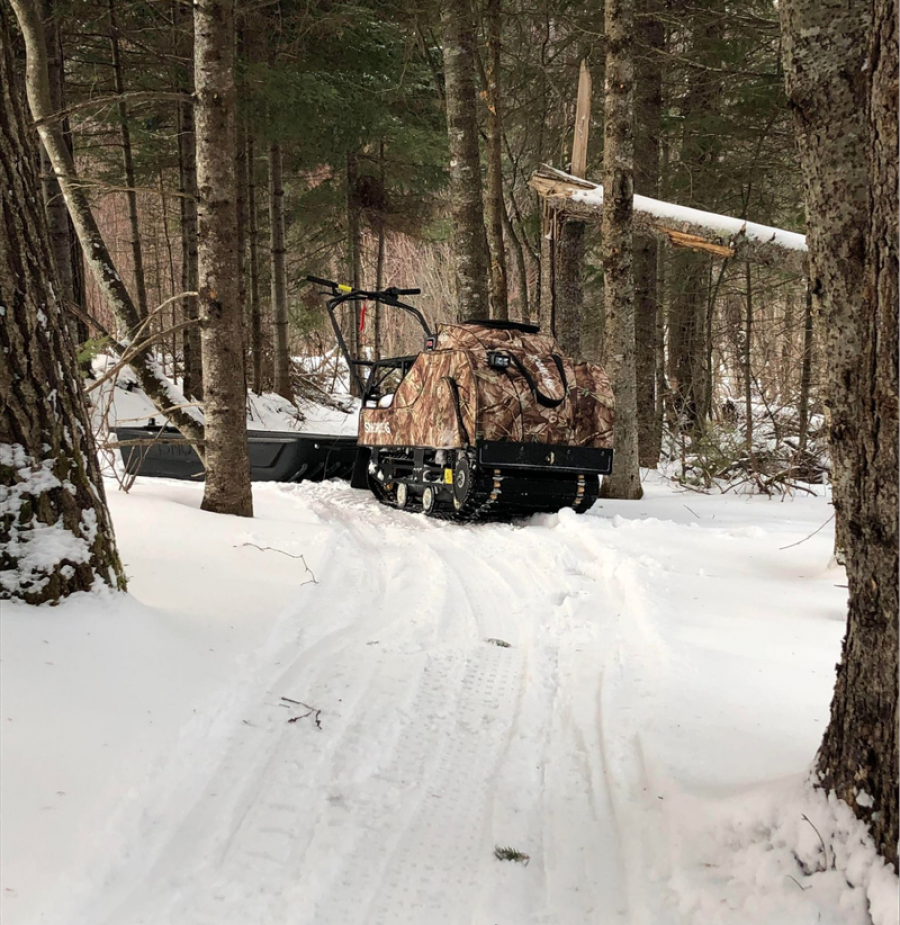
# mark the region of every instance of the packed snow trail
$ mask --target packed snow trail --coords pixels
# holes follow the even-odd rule
[[[540,911],[540,921],[566,923],[627,920],[627,886],[613,803],[615,787],[604,764],[598,710],[605,669],[622,671],[620,616],[635,602],[634,592],[615,580],[606,586],[600,621],[581,618],[577,601],[597,579],[585,575],[574,548],[561,581],[554,581],[559,557],[522,527],[496,526],[459,530],[376,506],[365,495],[349,495],[342,487],[317,491],[311,511],[336,531],[327,564],[296,614],[316,606],[316,589],[329,587],[341,590],[325,635],[279,652],[279,663],[261,672],[256,700],[179,828],[157,849],[149,870],[123,872],[124,894],[111,890],[105,922],[140,923],[296,922],[310,925],[493,922],[498,901],[512,920],[523,921]],[[492,853],[500,842],[528,851],[529,868],[501,870]],[[288,723],[307,708],[285,709],[282,695],[322,710],[317,728],[314,715]]]
[[[669,489],[654,488],[640,505],[604,503],[582,518],[569,511],[516,523],[459,527],[383,507],[342,483],[256,486],[254,521],[200,514],[198,486],[143,482],[130,497],[112,496],[125,556],[157,564],[137,571],[131,591],[161,610],[115,616],[167,641],[170,653],[145,658],[143,641],[132,653],[126,635],[115,641],[134,662],[134,687],[109,680],[110,692],[125,699],[127,719],[117,726],[104,701],[73,702],[61,721],[57,699],[42,725],[100,713],[103,744],[152,712],[170,730],[140,775],[147,732],[139,733],[83,809],[81,825],[62,832],[83,849],[46,893],[23,895],[10,924],[109,925],[534,925],[818,922],[817,891],[791,885],[802,849],[786,848],[741,871],[734,860],[774,834],[741,822],[749,788],[781,776],[802,774],[815,749],[827,709],[842,626],[842,593],[822,567],[828,537],[788,555],[777,550],[829,516],[819,498],[794,507],[692,498],[690,509]],[[205,679],[205,698],[167,660],[201,667],[207,647],[224,661]],[[22,635],[22,666],[30,678],[48,652]],[[28,615],[22,626],[51,642],[59,630]],[[522,852],[528,864],[494,858],[498,845]],[[4,862],[20,886],[40,876]],[[756,524],[778,509],[774,538]],[[8,708],[22,720],[29,705],[24,699]],[[768,881],[777,884],[761,906],[757,894]],[[769,790],[768,803],[782,805],[783,792]],[[196,634],[188,613],[204,615]]]

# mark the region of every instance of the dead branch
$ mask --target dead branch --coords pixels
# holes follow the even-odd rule
[[[249,547],[257,549],[261,551],[273,551],[289,557],[303,562],[306,571],[312,578],[303,584],[313,583],[318,584],[317,579],[307,563],[303,554],[292,554],[286,551],[272,547],[265,546],[260,546],[256,544],[247,542],[240,545],[245,547]]]
[[[111,103],[129,103],[149,101],[166,101],[193,102],[193,98],[190,94],[174,91],[127,91],[122,93],[103,96],[78,102],[64,108],[35,119],[33,124],[37,127],[44,126],[61,121],[76,112],[95,107],[102,107]]]
[[[314,723],[320,731],[322,728],[320,718],[322,711],[304,702],[290,698],[282,696],[280,701],[302,707],[308,711],[307,713],[288,719],[288,723],[294,723],[309,716],[314,715]]]

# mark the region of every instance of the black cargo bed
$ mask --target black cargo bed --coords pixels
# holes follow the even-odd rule
[[[252,481],[298,482],[304,480],[318,481],[331,478],[349,479],[356,459],[358,442],[355,437],[303,433],[248,430],[249,451]],[[203,480],[204,469],[196,452],[175,429],[151,426],[115,428],[126,471],[144,476],[179,479]]]

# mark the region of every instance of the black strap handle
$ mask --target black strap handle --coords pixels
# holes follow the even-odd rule
[[[553,409],[558,407],[564,403],[568,395],[568,385],[563,363],[560,357],[554,353],[550,355],[557,368],[563,388],[563,394],[561,398],[557,399],[550,398],[541,392],[530,373],[523,365],[517,356],[513,353],[509,353],[510,359],[526,381],[535,397],[542,406]]]
[[[447,383],[453,399],[458,426],[468,446],[471,442],[462,414],[460,392],[459,386],[455,379],[450,376],[446,376],[441,379]]]

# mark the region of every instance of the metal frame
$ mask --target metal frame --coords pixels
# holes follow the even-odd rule
[[[371,361],[354,359],[340,329],[336,314],[337,309],[345,303],[372,301],[405,311],[415,317],[428,338],[433,334],[420,310],[399,300],[399,295],[415,295],[421,292],[419,288],[403,289],[392,287],[379,291],[364,291],[340,285],[334,281],[308,276],[307,281],[331,288],[331,297],[326,302],[326,308],[339,346],[358,388],[363,403],[374,394],[392,369],[400,369],[404,377],[415,360],[417,356],[407,356]],[[370,372],[365,382],[359,371],[362,368],[368,368]],[[383,368],[386,372],[379,378],[377,372]]]

